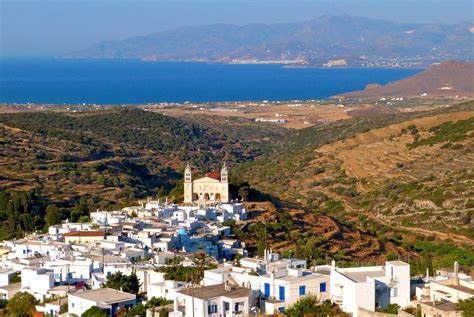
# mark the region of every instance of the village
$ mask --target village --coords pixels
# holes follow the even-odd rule
[[[241,201],[233,200],[229,197],[228,169],[224,163],[220,172],[212,172],[193,180],[191,167],[187,166],[184,172],[184,202],[180,204],[149,199],[136,206],[130,206],[114,211],[97,210],[90,215],[90,223],[65,222],[49,227],[47,234],[32,234],[21,239],[4,241],[0,248],[0,299],[11,300],[17,293],[25,292],[34,296],[39,302],[35,307],[35,316],[81,316],[93,307],[103,309],[107,316],[122,316],[139,305],[156,302],[160,305],[146,306],[146,317],[162,316],[164,310],[172,317],[256,316],[283,315],[290,306],[310,295],[322,303],[329,302],[352,316],[397,316],[377,313],[377,309],[397,304],[400,308],[412,307],[426,316],[462,316],[456,309],[456,302],[474,297],[474,282],[471,277],[461,271],[456,261],[451,269],[437,270],[433,276],[411,277],[409,264],[399,260],[387,261],[381,265],[344,268],[332,261],[324,265],[309,267],[304,259],[284,258],[267,246],[262,257],[249,257],[246,244],[232,237],[229,221],[241,222],[253,217]],[[136,293],[110,287],[112,277],[135,276],[139,281]],[[400,309],[398,316],[414,316]],[[179,270],[186,272],[183,279]]]

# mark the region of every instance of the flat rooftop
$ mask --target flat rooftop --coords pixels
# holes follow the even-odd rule
[[[230,290],[225,290],[225,284],[221,284],[211,285],[202,287],[194,288],[194,293],[192,288],[187,288],[179,291],[179,293],[190,296],[193,296],[197,298],[206,300],[207,299],[223,296],[230,298],[235,298],[248,297],[251,291],[249,288],[245,288],[240,286],[229,286]]]
[[[434,281],[431,282],[433,283],[443,285],[456,290],[469,294],[474,295],[474,289],[461,285],[454,285],[454,282],[451,278],[450,280]]]
[[[395,266],[408,266],[408,264],[402,261],[396,260],[392,261],[387,261],[387,263],[392,265]]]
[[[342,274],[355,282],[360,283],[366,282],[368,277],[373,278],[381,277],[385,277],[385,272],[382,270],[376,270],[372,271],[367,271],[343,272],[339,272]]]
[[[453,312],[457,311],[457,305],[454,303],[447,301],[436,301],[433,306],[433,302],[423,302],[420,304],[430,306],[431,308],[446,312]]]
[[[95,289],[77,293],[69,296],[74,296],[83,299],[101,303],[108,304],[119,302],[123,302],[127,301],[136,300],[136,295],[124,292],[109,288],[103,288],[99,289]]]

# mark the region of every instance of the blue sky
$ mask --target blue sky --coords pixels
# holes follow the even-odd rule
[[[82,48],[99,41],[121,39],[133,36],[143,35],[180,26],[219,23],[246,24],[251,23],[277,23],[301,21],[317,17],[323,14],[348,14],[406,22],[433,22],[454,23],[473,19],[473,1],[413,0],[367,0],[363,1],[349,0],[337,1],[273,0],[209,0],[205,1],[195,0],[176,0],[172,1],[152,0],[110,0],[92,1],[70,0],[0,0],[0,55],[54,55]]]

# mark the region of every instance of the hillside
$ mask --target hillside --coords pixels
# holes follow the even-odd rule
[[[358,66],[383,66],[376,62],[381,58],[396,64],[406,59],[410,64],[414,59],[425,64],[440,60],[455,59],[467,60],[473,57],[472,51],[467,43],[472,41],[473,35],[469,28],[471,23],[462,23],[455,25],[431,24],[405,24],[381,20],[342,15],[338,16],[324,15],[309,21],[283,24],[254,24],[241,26],[221,24],[179,28],[139,37],[135,37],[119,41],[101,42],[79,51],[66,54],[65,57],[82,58],[135,58],[152,61],[176,60],[224,62],[244,62],[277,61],[293,64],[307,64],[321,66],[331,60],[345,59],[341,65]]]
[[[169,193],[180,179],[185,163],[189,162],[203,172],[220,167],[223,161],[233,164],[251,160],[265,153],[266,144],[260,145],[259,138],[271,140],[280,134],[272,128],[265,129],[266,125],[261,126],[245,141],[243,133],[238,134],[239,128],[231,129],[236,137],[230,136],[206,123],[199,124],[140,110],[127,109],[70,114],[43,112],[0,114],[0,144],[2,148],[0,155],[0,189],[30,190],[41,185],[43,195],[57,201],[74,201],[84,195],[111,203],[125,199],[135,199],[146,195],[165,194]],[[231,127],[235,125],[229,122],[227,126]]]
[[[236,117],[223,120],[219,117],[205,116],[174,118],[147,111],[128,109],[71,113],[35,112],[0,114],[0,202],[8,210],[15,207],[6,203],[8,196],[13,201],[25,201],[27,211],[36,205],[34,214],[22,211],[11,219],[8,213],[0,212],[5,237],[21,236],[21,232],[44,228],[45,207],[50,203],[60,207],[62,219],[78,220],[97,208],[115,208],[134,203],[138,199],[150,195],[179,200],[182,189],[180,185],[182,169],[187,160],[202,172],[219,167],[223,159],[231,165],[231,193],[248,199],[247,208],[257,213],[256,217],[244,223],[230,224],[238,237],[257,252],[266,224],[268,245],[287,256],[300,256],[314,264],[326,262],[329,257],[347,265],[362,263],[376,263],[385,259],[410,258],[415,272],[423,272],[426,261],[422,257],[433,256],[437,266],[448,265],[454,258],[467,267],[474,267],[474,233],[472,229],[474,204],[473,161],[474,101],[461,104],[426,111],[403,113],[390,112],[319,124],[299,130],[290,130]],[[9,222],[17,224],[9,229]]]
[[[431,67],[411,77],[387,84],[383,86],[377,85],[371,85],[364,90],[346,93],[340,96],[350,98],[369,98],[392,97],[422,96],[431,97],[446,97],[465,96],[470,97],[474,96],[474,81],[473,77],[474,71],[474,62],[448,61]]]
[[[442,109],[420,113],[378,116],[370,119],[356,118],[331,125],[331,130],[316,126],[301,130],[288,137],[288,152],[279,155],[275,155],[269,160],[259,160],[241,165],[236,172],[254,188],[296,206],[315,217],[327,216],[374,236],[380,241],[388,241],[404,249],[426,255],[430,252],[439,266],[446,265],[455,258],[461,259],[463,265],[474,268],[474,254],[471,250],[474,246],[473,216],[474,210],[474,174],[474,149],[472,139],[474,135],[474,101]],[[443,249],[450,244],[450,252]]]

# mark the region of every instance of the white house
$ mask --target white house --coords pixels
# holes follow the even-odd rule
[[[378,307],[383,308],[390,304],[397,304],[404,308],[410,304],[410,269],[409,264],[401,261],[387,261],[384,266],[359,267],[355,268],[338,268],[333,265],[330,274],[330,278],[331,300],[340,305],[343,311],[350,313],[357,317],[359,307],[373,312]]]
[[[219,284],[194,288],[187,288],[176,292],[176,299],[181,305],[185,306],[185,316],[215,317],[224,316],[246,316],[249,314],[252,303],[251,302],[251,290],[247,288],[239,286],[232,286],[227,283]]]
[[[459,272],[459,263],[454,262],[454,272],[443,272],[439,275],[432,277],[426,276],[424,286],[416,288],[416,297],[421,303],[425,303],[424,309],[431,312],[431,315],[427,313],[428,316],[435,315],[439,310],[443,310],[445,313],[448,309],[452,309],[451,314],[455,315],[455,304],[457,304],[459,300],[474,298],[474,282],[470,276]],[[436,305],[436,309],[432,307]]]
[[[298,259],[279,259],[278,255],[271,252],[271,250],[267,250],[266,254],[264,259],[244,258],[240,260],[240,266],[226,266],[204,272],[204,285],[212,285],[227,282],[233,282],[239,285],[244,286],[252,290],[251,296],[256,300],[259,299],[265,313],[270,314],[277,312],[283,312],[286,308],[305,296],[310,294],[315,296],[321,301],[330,299],[330,288],[329,275],[311,271],[306,269],[306,261]]]
[[[153,297],[161,297],[166,298],[173,301],[176,297],[176,292],[179,291],[185,287],[189,286],[189,283],[171,280],[164,280],[164,281],[151,284],[148,285],[147,292],[147,298],[149,299]]]
[[[53,271],[42,268],[25,268],[21,270],[21,291],[25,291],[33,295],[39,299],[43,299],[47,294],[49,289],[54,288],[54,280]]]
[[[96,306],[103,309],[107,312],[108,316],[112,317],[119,308],[124,307],[128,309],[136,305],[136,295],[108,288],[103,288],[101,289],[96,289],[79,292],[72,294],[68,294],[68,313],[80,316],[87,310],[93,306]]]

